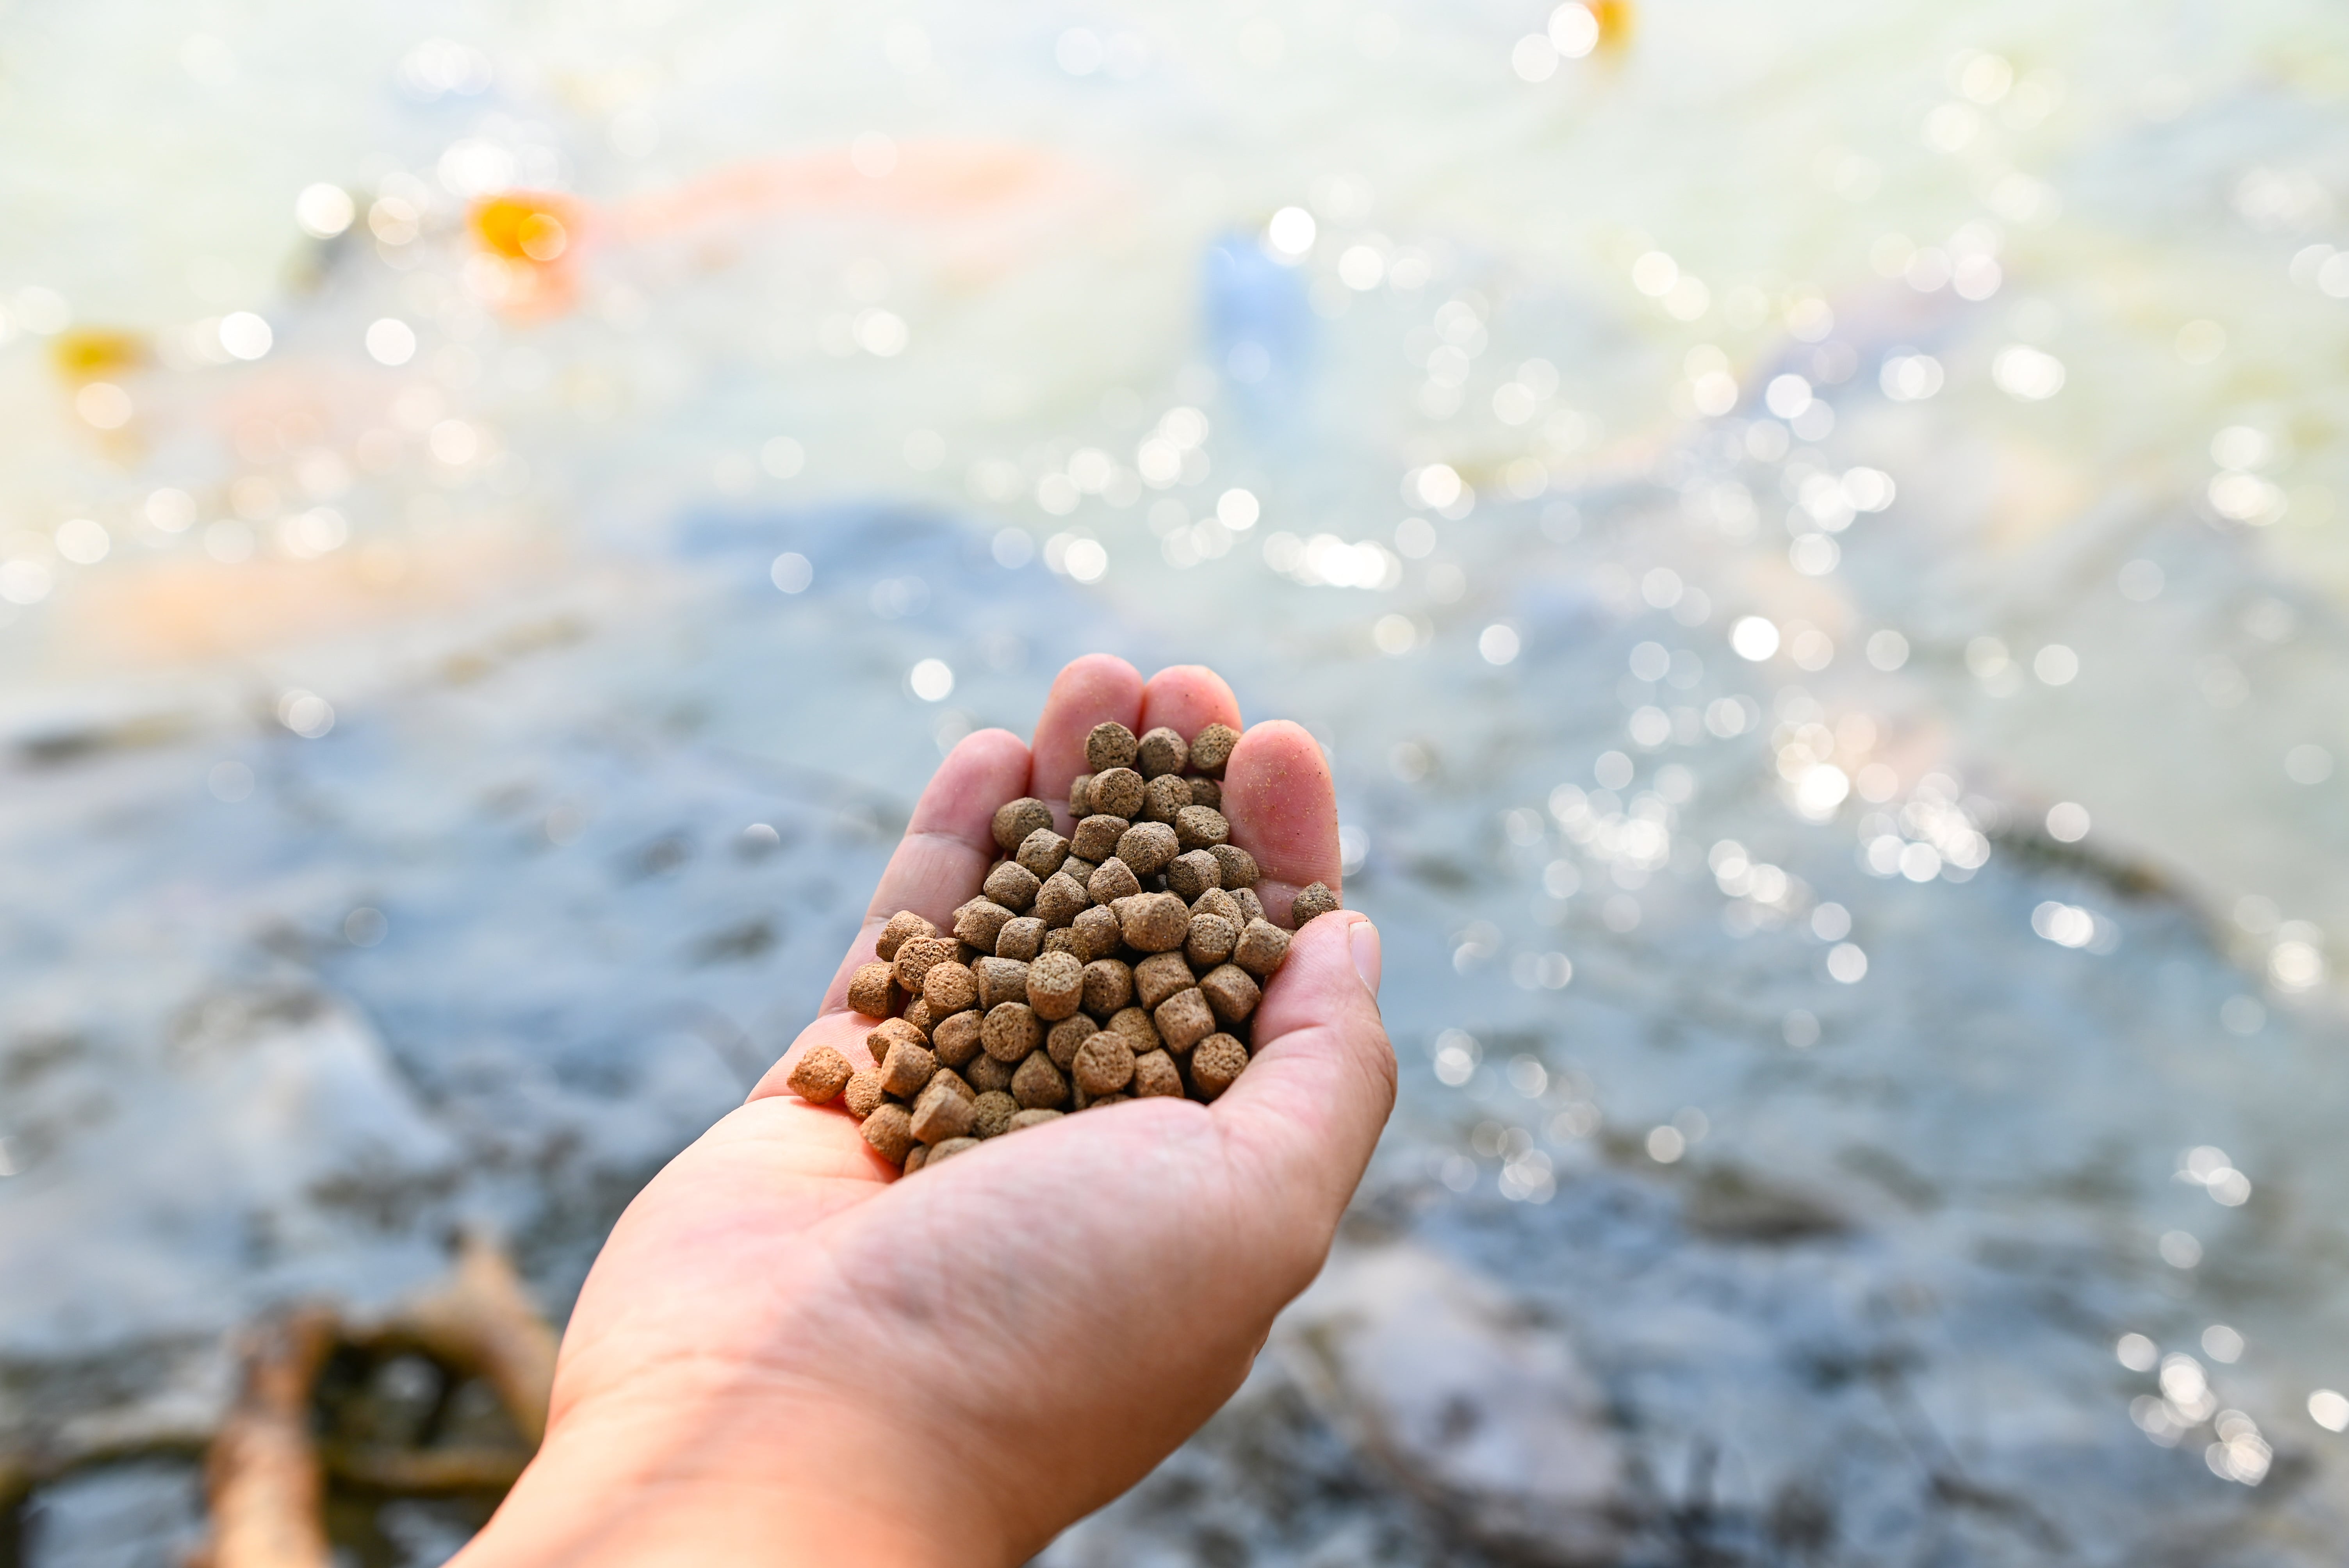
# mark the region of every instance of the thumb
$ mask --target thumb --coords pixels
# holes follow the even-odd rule
[[[1367,916],[1340,910],[1313,920],[1296,934],[1287,961],[1267,987],[1255,1016],[1257,1042],[1251,1062],[1211,1108],[1238,1158],[1255,1164],[1256,1191],[1286,1193],[1307,1202],[1313,1218],[1332,1228],[1361,1178],[1396,1097],[1396,1063],[1375,998],[1380,972],[1379,934]]]

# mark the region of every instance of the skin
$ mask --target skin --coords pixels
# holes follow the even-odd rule
[[[1102,1108],[988,1143],[906,1179],[867,1147],[844,1110],[807,1105],[785,1088],[798,1057],[825,1043],[861,1061],[869,1021],[845,1010],[846,985],[892,913],[910,907],[944,927],[993,860],[992,810],[1024,793],[1061,805],[1092,725],[1113,718],[1133,730],[1242,723],[1229,686],[1201,666],[1167,668],[1146,681],[1124,662],[1097,655],[1072,663],[1056,679],[1031,746],[999,729],[967,737],[926,789],[817,1017],[748,1098],[657,1176],[622,1215],[584,1287],[562,1346],[545,1444],[488,1527],[457,1561],[465,1568],[512,1563],[1017,1564],[1147,1473],[1237,1390],[1278,1311],[1316,1275],[1394,1099],[1395,1062],[1377,1010],[1378,933],[1360,913],[1335,911],[1302,930],[1256,1014],[1257,1056],[1214,1106],[1163,1097]],[[1247,731],[1227,765],[1224,803],[1234,838],[1260,861],[1268,912],[1314,880],[1340,888],[1335,796],[1319,747],[1297,725],[1268,721]]]

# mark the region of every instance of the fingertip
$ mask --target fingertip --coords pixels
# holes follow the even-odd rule
[[[1140,726],[1144,730],[1162,727],[1173,728],[1187,741],[1213,723],[1240,728],[1240,712],[1237,698],[1226,680],[1206,665],[1186,665],[1165,667],[1151,676],[1145,687]]]

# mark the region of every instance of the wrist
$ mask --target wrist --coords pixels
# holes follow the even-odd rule
[[[1003,1546],[997,1522],[920,1439],[838,1400],[802,1397],[712,1402],[695,1408],[578,1408],[557,1425],[491,1522],[459,1561],[459,1568],[552,1563],[722,1568],[737,1563],[782,1568],[857,1563],[896,1568],[1018,1563],[1024,1554]]]

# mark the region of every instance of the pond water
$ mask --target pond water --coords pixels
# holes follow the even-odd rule
[[[7,742],[0,1100],[0,1442],[101,1453],[200,1437],[227,1386],[222,1334],[264,1303],[311,1291],[378,1304],[439,1274],[452,1223],[494,1224],[557,1315],[626,1194],[732,1101],[812,1011],[895,830],[942,748],[979,724],[1027,727],[1058,665],[1085,650],[1217,665],[1251,715],[1307,722],[1336,764],[1353,904],[1379,918],[1404,1094],[1340,1263],[1414,1256],[1581,1369],[1629,1561],[2326,1563],[2349,1518],[2343,1033],[2328,933],[2347,923],[2340,354],[2349,344],[2349,23],[2326,7],[1673,4],[797,8],[659,0],[337,15],[254,0],[180,10],[113,0],[11,18],[0,189],[0,717]],[[1420,1451],[1350,1419],[1382,1398],[1287,1350],[1168,1470],[1053,1549],[1058,1562],[1524,1560]],[[186,1529],[186,1477],[148,1460],[36,1498],[27,1548],[43,1563],[126,1562],[122,1531],[68,1523],[121,1488],[160,1542]]]

